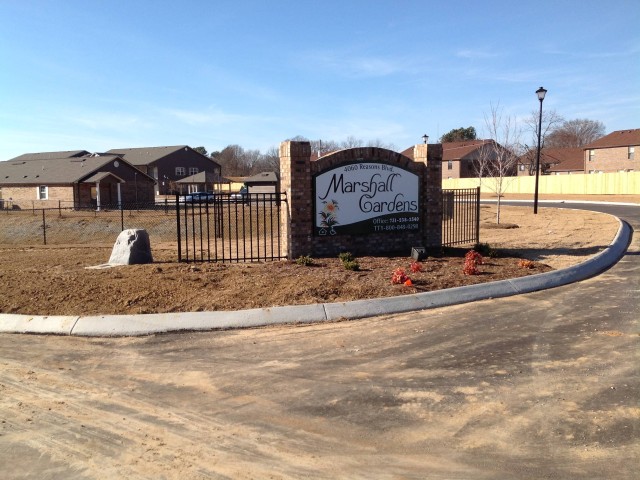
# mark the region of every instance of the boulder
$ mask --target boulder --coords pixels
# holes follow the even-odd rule
[[[108,263],[118,265],[145,264],[153,262],[148,232],[143,229],[127,229],[120,233],[115,243]]]

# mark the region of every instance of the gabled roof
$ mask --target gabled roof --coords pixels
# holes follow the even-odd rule
[[[12,160],[0,162],[0,185],[15,184],[23,185],[46,184],[50,185],[61,184],[69,184],[82,181],[99,171],[105,165],[116,160],[124,162],[118,155],[103,155],[101,156],[69,157],[63,158],[48,158],[28,160]]]
[[[183,184],[209,184],[221,182],[221,178],[213,173],[204,171],[181,179],[176,181],[176,183]]]
[[[455,142],[450,142],[442,143],[443,155],[442,161],[458,160],[475,157],[475,153],[479,152],[484,145],[495,142],[492,140],[486,140],[480,139],[478,140],[470,140]],[[400,153],[414,160],[413,153],[414,147],[412,146]]]
[[[115,178],[119,183],[126,183],[123,179],[111,172],[99,171],[89,177],[84,179],[84,182],[91,183],[99,182],[109,177]]]
[[[182,149],[189,149],[188,145],[181,145],[177,146],[148,147],[136,148],[130,148],[112,149],[106,152],[108,154],[115,154],[120,156],[133,165],[147,165],[156,161],[170,154]]]
[[[70,158],[86,156],[90,155],[90,152],[83,150],[77,150],[73,151],[48,152],[32,153],[27,153],[14,158],[8,161],[21,161],[42,160],[51,159]]]
[[[541,151],[541,156],[545,159],[540,161],[544,163],[553,165],[548,170],[552,172],[561,171],[584,171],[584,152],[582,148],[546,148]]]
[[[255,175],[245,178],[245,183],[256,183],[265,182],[274,183],[278,181],[277,176],[275,172],[262,172]]]
[[[638,146],[640,145],[640,129],[632,129],[630,130],[625,130],[615,131],[589,144],[582,147],[584,149],[612,148],[613,147]]]

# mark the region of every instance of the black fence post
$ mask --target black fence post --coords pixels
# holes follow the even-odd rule
[[[42,223],[43,235],[44,245],[48,244],[47,243],[46,234],[46,224],[45,213],[45,209],[42,209]]]
[[[477,187],[476,200],[476,226],[475,224],[476,232],[476,244],[480,243],[480,205],[481,191],[481,187],[479,186]]]
[[[124,212],[122,203],[120,204],[120,208],[121,226],[121,231],[124,231]]]
[[[181,263],[182,261],[181,250],[181,232],[180,217],[179,198],[177,194],[176,197],[176,203],[175,201],[176,209],[176,218],[177,238],[178,258],[178,262]],[[166,202],[166,197],[165,200]]]

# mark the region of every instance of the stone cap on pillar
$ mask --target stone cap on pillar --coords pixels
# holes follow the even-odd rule
[[[280,157],[310,157],[311,153],[311,146],[309,141],[284,141],[280,143],[279,153]]]
[[[415,161],[420,161],[424,162],[442,160],[443,154],[443,149],[442,144],[437,143],[435,144],[417,144],[414,146],[413,157]]]

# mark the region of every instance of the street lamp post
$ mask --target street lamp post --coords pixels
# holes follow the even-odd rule
[[[540,163],[541,143],[542,104],[546,94],[547,90],[541,87],[536,91],[540,104],[539,116],[538,129],[538,137],[536,163],[535,173],[536,175],[535,182],[534,205],[534,214],[537,214],[538,202],[538,192]]]
[[[424,144],[427,144],[429,137],[428,135],[424,134],[422,137],[422,138],[424,142]]]

